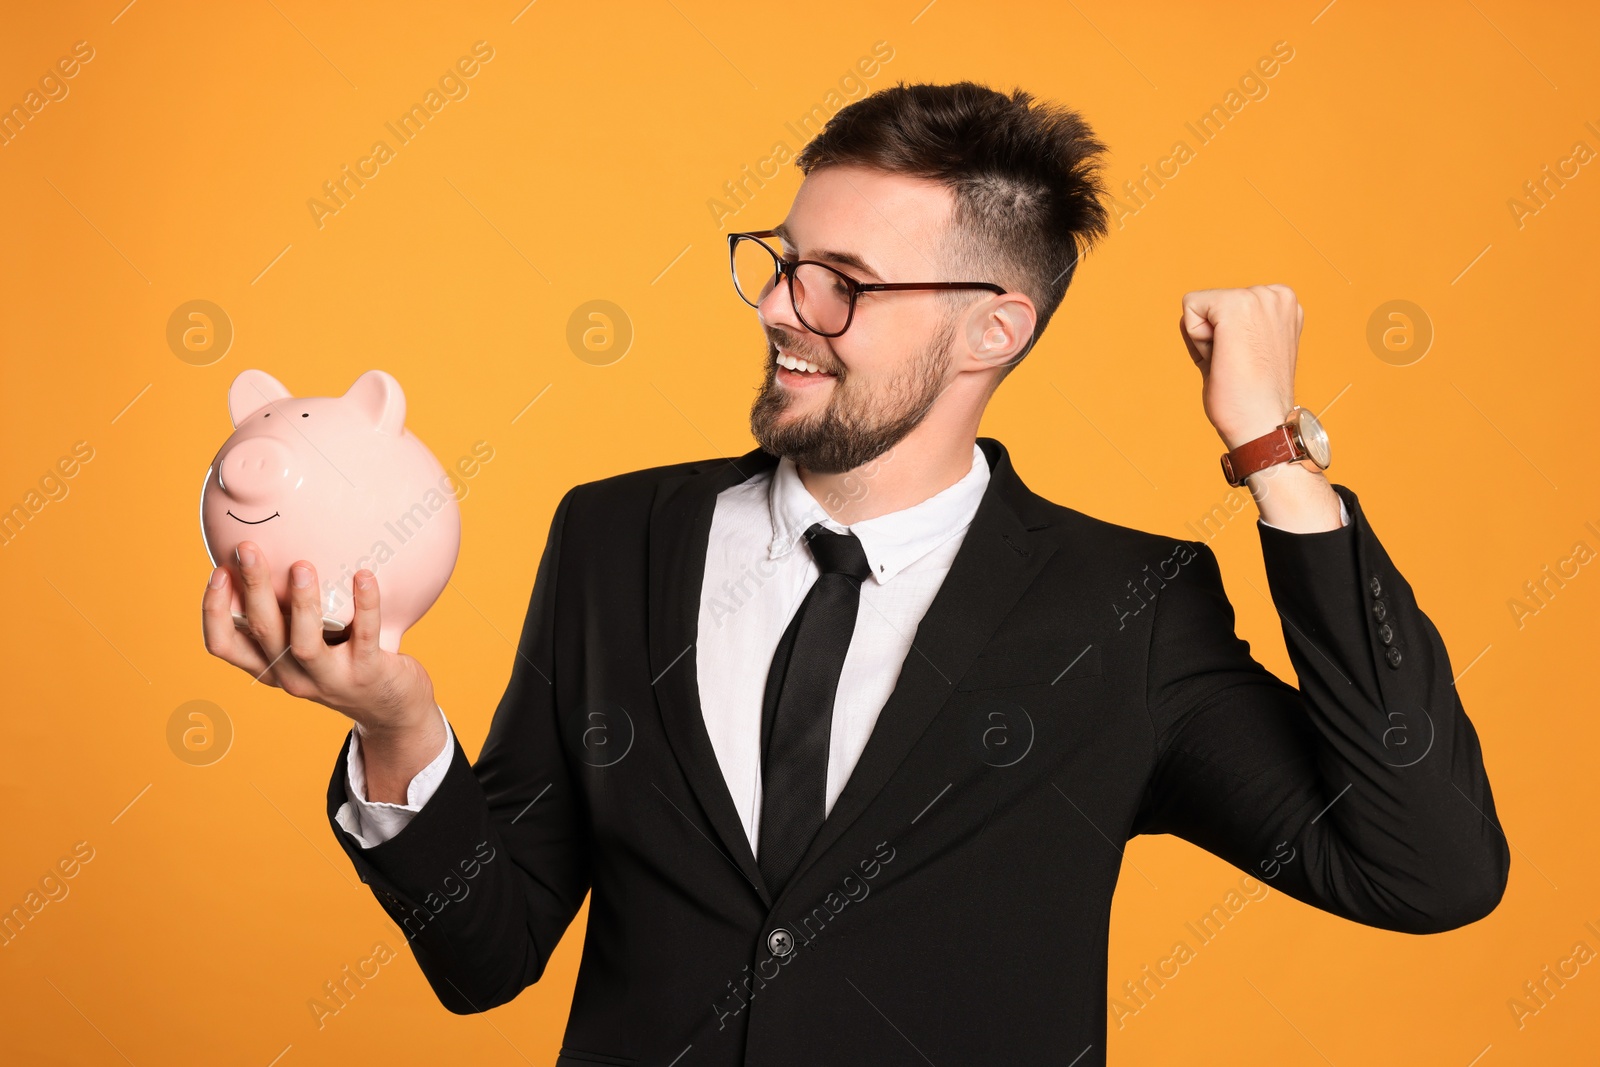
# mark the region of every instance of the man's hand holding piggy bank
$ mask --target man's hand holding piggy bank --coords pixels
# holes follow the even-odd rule
[[[406,783],[442,749],[446,737],[429,676],[418,661],[398,652],[400,635],[436,601],[454,567],[460,544],[460,514],[448,476],[430,451],[405,427],[406,400],[396,379],[381,370],[367,371],[340,397],[297,398],[263,371],[246,370],[231,385],[228,405],[235,429],[208,470],[201,502],[202,529],[214,569],[203,597],[203,626],[207,651],[290,694],[326,705],[355,720],[367,766],[369,799],[404,803]],[[378,579],[385,580],[381,612]]]

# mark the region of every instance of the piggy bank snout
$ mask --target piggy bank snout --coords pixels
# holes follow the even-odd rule
[[[229,497],[244,503],[258,503],[279,497],[292,486],[293,453],[284,443],[272,437],[254,437],[241,442],[229,449],[220,462],[218,478],[221,487]]]

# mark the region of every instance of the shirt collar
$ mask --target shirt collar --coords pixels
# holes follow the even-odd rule
[[[768,498],[773,534],[767,557],[775,560],[788,555],[813,523],[819,522],[834,532],[851,532],[859,539],[876,581],[882,585],[969,525],[990,480],[990,466],[980,447],[974,441],[972,467],[958,482],[915,505],[847,526],[835,522],[804,485],[791,458],[781,457],[771,479]]]

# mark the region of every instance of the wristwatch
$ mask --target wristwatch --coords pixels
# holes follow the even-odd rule
[[[1330,465],[1331,457],[1328,435],[1319,420],[1308,410],[1297,405],[1287,415],[1284,422],[1269,433],[1241,445],[1221,455],[1221,464],[1226,479],[1232,487],[1242,486],[1249,475],[1275,465],[1308,459],[1320,469],[1325,469]]]

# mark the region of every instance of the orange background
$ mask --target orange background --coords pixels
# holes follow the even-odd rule
[[[81,40],[94,55],[0,152],[4,369],[0,508],[23,505],[81,440],[93,454],[0,550],[7,700],[0,908],[16,906],[82,840],[94,855],[0,952],[4,1059],[29,1063],[549,1063],[558,1047],[580,950],[581,915],[542,983],[488,1016],[456,1018],[438,1006],[397,931],[353,874],[324,821],[323,790],[347,726],[335,713],[264,687],[203,651],[198,608],[208,568],[196,516],[206,464],[229,432],[225,390],[241,369],[263,367],[301,395],[338,395],[368,367],[389,369],[408,390],[411,426],[447,465],[485,441],[494,449],[463,497],[464,548],[450,588],[404,643],[429,669],[467,752],[476,755],[504,684],[553,506],[569,485],[649,465],[742,452],[763,346],[753,315],[730,291],[722,233],[781,221],[799,180],[790,165],[720,224],[707,204],[790,132],[882,40],[894,51],[864,86],[970,78],[1080,107],[1114,152],[1108,175],[1119,188],[1187,140],[1194,156],[1091,255],[1041,344],[993,400],[982,432],[1004,440],[1033,490],[1096,516],[1177,536],[1228,493],[1176,321],[1185,290],[1283,281],[1307,307],[1297,396],[1330,426],[1334,481],[1350,486],[1448,644],[1514,853],[1505,903],[1482,923],[1425,939],[1353,925],[1274,892],[1250,903],[1135,1016],[1109,1030],[1112,1063],[1593,1063],[1600,970],[1592,961],[1519,1027],[1507,1002],[1583,943],[1600,952],[1594,828],[1596,725],[1590,693],[1600,566],[1590,562],[1520,625],[1507,603],[1582,543],[1600,550],[1600,494],[1592,457],[1600,165],[1591,161],[1521,224],[1507,202],[1583,143],[1600,151],[1599,14],[1579,4],[1452,3],[1005,4],[856,2],[761,7],[694,0],[378,5],[334,11],[302,0],[218,4],[106,3],[14,5],[0,37],[0,104],[18,103]],[[1176,839],[1131,842],[1112,920],[1112,988],[1159,960],[1242,874]],[[494,50],[468,88],[319,228],[308,205],[480,39]],[[1244,635],[1267,666],[1291,680],[1249,506],[1212,535]],[[194,767],[168,747],[167,720],[191,699],[218,704],[235,733],[224,759]],[[224,357],[181,360],[167,342],[168,317],[195,298],[220,305],[236,333]],[[1437,332],[1421,361],[1379,357],[1367,340],[1368,317],[1395,298],[1416,303]],[[618,304],[635,333],[626,354],[575,354],[566,337],[572,310],[595,298]],[[1208,145],[1186,130],[1281,40],[1294,54]],[[320,1028],[307,1003],[381,941],[399,954]]]

